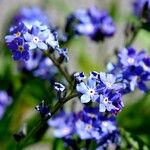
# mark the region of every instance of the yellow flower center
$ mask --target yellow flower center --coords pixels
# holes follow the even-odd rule
[[[89,131],[90,129],[91,131],[92,127],[90,124],[87,124],[85,128],[85,130]]]
[[[21,36],[21,32],[18,31],[16,34],[16,37],[20,37]]]
[[[25,51],[24,50],[24,47],[22,46],[18,46],[18,50],[21,52]]]

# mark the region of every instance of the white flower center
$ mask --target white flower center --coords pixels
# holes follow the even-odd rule
[[[40,41],[38,37],[34,36],[33,38],[33,42],[36,43],[38,43]]]
[[[129,64],[133,64],[135,60],[132,58],[128,58],[127,61]]]
[[[87,124],[85,128],[85,130],[89,131],[90,129],[91,131],[92,127],[90,124]]]
[[[95,90],[93,89],[89,89],[88,92],[89,95],[92,96],[95,94]]]
[[[106,97],[103,99],[103,103],[107,104],[109,101],[108,97]]]
[[[111,86],[113,85],[109,82],[106,82],[106,86],[109,88],[113,87]]]

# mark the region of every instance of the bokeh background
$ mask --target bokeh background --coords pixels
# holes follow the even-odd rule
[[[63,30],[67,15],[72,12],[78,9],[85,8],[95,5],[101,9],[107,9],[114,20],[117,27],[117,31],[114,37],[107,40],[103,42],[96,43],[92,41],[86,37],[81,37],[77,38],[72,41],[67,46],[69,50],[69,56],[70,60],[68,65],[71,73],[75,71],[84,71],[86,74],[92,70],[100,71],[105,70],[105,66],[108,61],[114,59],[113,55],[116,49],[123,47],[125,42],[124,30],[125,30],[126,23],[131,21],[135,19],[132,13],[132,6],[133,0],[62,0],[0,0],[0,8],[1,12],[0,23],[0,89],[9,89],[10,93],[15,93],[13,96],[15,101],[17,101],[14,106],[10,106],[6,112],[7,114],[5,118],[0,121],[0,146],[2,150],[8,149],[12,149],[15,144],[12,136],[11,138],[12,133],[18,131],[21,125],[26,123],[34,115],[36,115],[34,108],[41,100],[45,99],[49,103],[54,104],[51,99],[52,95],[51,92],[52,88],[47,81],[40,80],[32,77],[25,77],[25,81],[20,80],[23,75],[18,72],[16,68],[16,63],[12,61],[11,56],[8,49],[4,46],[4,36],[8,29],[11,18],[14,14],[20,7],[29,6],[39,6],[44,8],[51,22],[56,26]],[[138,136],[145,142],[150,144],[150,95],[148,94],[144,95],[143,93],[137,91],[129,95],[124,98],[125,104],[125,108],[118,117],[118,124],[126,129],[133,134]],[[150,50],[150,33],[143,30],[141,30],[134,42],[132,46],[139,50],[142,49],[146,49],[149,54]],[[26,148],[24,150],[39,149],[45,150],[52,149],[52,145],[53,140],[51,137],[51,131],[46,133],[44,140]],[[26,83],[23,90],[21,90],[19,94],[17,93],[24,82]]]

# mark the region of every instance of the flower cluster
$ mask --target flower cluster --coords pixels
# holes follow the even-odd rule
[[[99,73],[95,72],[91,72],[90,75],[87,80],[87,82],[86,84],[83,80],[79,80],[81,81],[77,83],[76,88],[77,92],[81,95],[80,100],[81,98],[81,103],[87,103],[91,101],[99,104],[99,111],[102,112],[107,112],[116,113],[120,111],[123,107],[121,92],[123,88],[123,84],[113,75],[114,74],[101,72]],[[75,77],[77,80],[79,79]]]
[[[145,92],[149,89],[148,88],[146,85],[147,82],[150,81],[150,57],[147,56],[145,51],[143,50],[139,52],[138,52],[133,48],[129,47],[131,48],[125,48],[120,50],[117,57],[118,61],[117,64],[109,64],[108,71],[116,75],[121,81],[124,85],[124,88],[122,92],[123,94],[128,93],[135,90],[137,87],[141,90]]]
[[[99,111],[102,112],[109,112],[114,114],[118,112],[122,109],[124,105],[122,101],[122,96],[125,94],[135,90],[136,87],[145,92],[149,89],[146,85],[147,82],[150,81],[150,58],[146,55],[145,51],[138,52],[137,53],[135,49],[131,48],[123,48],[118,54],[118,60],[117,64],[108,63],[107,72],[101,72],[99,73],[95,72],[91,72],[89,78],[88,76],[87,83],[83,81],[85,77],[83,73],[77,73],[75,74],[75,78],[77,82],[76,87],[77,92],[80,94],[81,103],[89,103],[90,101],[95,103],[95,102],[99,104]]]
[[[69,140],[74,138],[74,135],[76,135],[82,140],[95,140],[98,146],[99,144],[101,148],[105,143],[105,145],[109,143],[115,143],[117,146],[117,142],[119,142],[119,135],[118,130],[116,124],[115,118],[113,117],[107,117],[100,113],[97,107],[94,108],[90,107],[85,107],[83,110],[77,113],[74,113],[68,114],[63,111],[48,122],[50,126],[54,127],[54,133],[55,137],[60,138],[64,138],[64,139],[69,145]],[[78,145],[79,147],[79,142]]]
[[[16,16],[15,20],[17,20],[16,24],[13,25],[10,29],[10,35],[7,35],[5,38],[7,44],[9,49],[11,50],[13,57],[13,59],[17,61],[20,60],[24,60],[26,61],[30,59],[31,51],[41,50],[45,50],[52,49],[52,50],[57,52],[63,59],[68,59],[67,53],[66,49],[62,48],[59,47],[58,36],[56,30],[51,27],[48,23],[47,21],[48,19],[47,18],[40,9],[36,8],[23,8],[23,9],[19,11],[18,15]]]
[[[103,40],[107,37],[109,37],[113,36],[116,30],[116,28],[112,19],[108,14],[106,11],[101,11],[96,7],[92,7],[86,10],[79,10],[75,12],[74,12],[68,16],[66,26],[65,28],[68,38],[71,36],[76,35],[84,35],[89,36],[92,40],[96,41]]]
[[[133,3],[134,11],[135,15],[139,18],[144,19],[143,21],[150,22],[150,0],[135,0],[134,5]]]
[[[12,98],[8,95],[6,91],[1,90],[0,93],[0,120],[2,118],[4,114],[7,107],[11,104],[12,100]]]

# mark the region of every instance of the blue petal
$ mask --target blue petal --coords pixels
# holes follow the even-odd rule
[[[38,42],[37,45],[39,49],[46,50],[48,49],[48,46],[43,42]]]
[[[87,84],[89,87],[90,88],[94,89],[96,86],[96,79],[89,77],[87,83]]]
[[[43,41],[45,41],[48,37],[49,35],[47,30],[42,32],[41,32],[39,36],[39,38]]]
[[[29,49],[31,50],[37,48],[37,45],[33,42],[28,43],[29,45]]]
[[[25,40],[29,42],[32,41],[33,38],[32,35],[27,32],[24,34],[24,36]]]
[[[21,53],[16,51],[16,52],[13,53],[13,58],[16,62],[17,61],[21,58]]]
[[[91,99],[89,95],[87,94],[83,94],[80,99],[81,99],[81,103],[86,103],[90,102]]]
[[[100,103],[99,108],[100,113],[101,112],[105,112],[106,110],[106,108],[104,104],[102,103]]]
[[[85,83],[84,82],[80,82],[82,83],[77,84],[76,89],[77,91],[83,94],[87,92],[88,90],[88,89]]]

